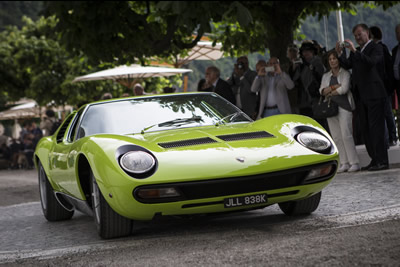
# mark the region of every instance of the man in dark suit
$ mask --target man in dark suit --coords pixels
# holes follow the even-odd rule
[[[236,106],[238,107],[251,118],[255,119],[257,114],[258,104],[259,99],[257,94],[251,91],[251,87],[254,80],[257,75],[257,73],[249,68],[249,62],[247,56],[242,56],[237,59],[237,62],[234,66],[234,70],[231,77],[228,79],[228,83],[230,84],[236,99]]]
[[[394,70],[394,81],[395,85],[394,85],[396,90],[399,103],[400,103],[400,44],[400,24],[398,24],[395,29],[397,41],[399,42],[399,44],[395,46],[392,50],[393,72]]]
[[[387,95],[384,84],[381,78],[384,74],[380,73],[384,70],[383,53],[382,47],[370,40],[368,26],[364,24],[358,24],[353,29],[353,34],[358,46],[357,50],[351,40],[345,39],[345,47],[351,51],[347,59],[340,42],[336,43],[336,50],[340,56],[340,61],[345,68],[352,68],[352,73],[353,89],[358,111],[366,148],[371,160],[370,164],[362,169],[372,171],[384,170],[389,168],[387,148],[385,142],[385,130],[384,107]]]
[[[220,71],[217,67],[213,66],[209,66],[206,70],[205,74],[205,78],[206,82],[205,83],[207,88],[202,89],[201,91],[206,91],[215,92],[229,101],[233,104],[235,104],[235,98],[232,90],[229,84],[225,81],[221,79],[220,78]]]
[[[394,95],[394,78],[392,57],[387,46],[382,42],[382,32],[380,28],[376,26],[370,27],[371,37],[374,42],[379,45],[382,46],[384,58],[384,70],[382,79],[384,83],[387,95],[385,106],[385,118],[387,130],[385,135],[389,146],[395,146],[397,142],[397,137],[395,121],[393,113],[392,104],[392,95]]]

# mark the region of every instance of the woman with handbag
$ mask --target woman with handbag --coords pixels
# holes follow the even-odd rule
[[[320,88],[319,90],[322,95],[329,98],[339,105],[338,114],[335,116],[327,118],[330,131],[333,139],[339,151],[340,165],[338,172],[355,172],[360,170],[358,154],[357,153],[353,137],[352,120],[352,112],[355,108],[355,105],[352,94],[350,90],[350,73],[341,67],[338,58],[336,51],[330,51],[328,54],[328,59],[330,70],[323,75]]]

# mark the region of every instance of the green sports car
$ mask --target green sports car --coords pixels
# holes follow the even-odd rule
[[[338,164],[338,150],[328,134],[317,122],[308,117],[296,115],[278,115],[254,121],[228,101],[214,93],[178,93],[176,94],[152,95],[95,102],[85,105],[67,117],[53,136],[45,137],[40,140],[35,151],[34,160],[38,170],[41,205],[45,218],[50,221],[66,220],[72,218],[75,209],[93,216],[99,235],[103,238],[111,238],[129,235],[132,231],[132,223],[136,220],[151,220],[158,215],[182,215],[214,213],[261,208],[277,203],[286,215],[311,214],[319,205],[322,189],[328,185],[336,173]]]

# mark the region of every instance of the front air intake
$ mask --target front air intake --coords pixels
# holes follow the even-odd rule
[[[218,138],[225,141],[236,141],[252,139],[265,138],[275,137],[273,135],[267,132],[263,131],[259,131],[257,132],[241,133],[237,134],[221,135],[216,137]]]
[[[208,137],[206,137],[204,138],[190,139],[186,140],[176,141],[172,142],[158,143],[158,145],[164,148],[175,148],[189,146],[201,145],[204,144],[217,143],[217,141]]]

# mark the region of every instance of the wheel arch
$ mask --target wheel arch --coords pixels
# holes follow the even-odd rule
[[[51,178],[51,177],[49,174],[49,163],[42,159],[41,159],[39,155],[35,154],[34,153],[33,161],[37,171],[39,172],[40,170],[40,165],[42,166],[44,173],[45,171],[46,177],[47,179],[53,188],[53,189],[57,187]]]

